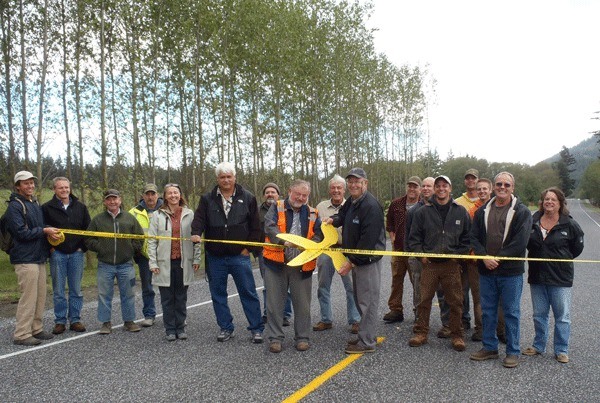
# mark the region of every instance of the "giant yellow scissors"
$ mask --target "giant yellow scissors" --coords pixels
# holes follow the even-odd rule
[[[321,229],[325,239],[318,243],[298,235],[283,233],[277,234],[277,237],[293,244],[300,248],[304,249],[302,253],[287,263],[290,266],[301,266],[306,263],[317,258],[320,254],[325,254],[331,258],[334,266],[338,271],[347,259],[341,252],[333,250],[324,250],[336,244],[338,240],[338,232],[332,225],[322,224]]]

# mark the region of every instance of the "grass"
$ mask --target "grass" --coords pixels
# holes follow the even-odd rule
[[[17,277],[14,271],[13,265],[10,264],[9,257],[6,253],[0,251],[0,303],[12,303],[17,302],[20,296]],[[85,266],[82,282],[82,288],[96,286],[97,261],[94,254],[88,253],[86,256],[86,268]],[[47,289],[49,293],[52,291],[52,286],[51,282],[49,265],[47,263]]]

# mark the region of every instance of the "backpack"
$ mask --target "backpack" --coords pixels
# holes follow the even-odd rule
[[[14,244],[12,236],[8,230],[8,222],[7,211],[0,217],[0,249],[9,254]],[[25,205],[19,198],[14,199],[19,202],[23,209],[23,216],[25,220],[25,225],[27,228],[27,223],[26,218],[27,210]],[[9,201],[6,202],[9,203]]]

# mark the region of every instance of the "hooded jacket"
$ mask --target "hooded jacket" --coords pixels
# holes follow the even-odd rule
[[[194,279],[194,275],[193,264],[200,264],[201,250],[200,243],[193,244],[189,239],[191,235],[191,224],[194,213],[190,208],[183,207],[180,219],[180,234],[181,238],[188,238],[188,240],[180,240],[181,246],[181,266],[183,269],[183,281],[184,285],[188,285],[192,283]],[[169,287],[171,283],[171,244],[174,240],[166,239],[162,239],[148,238],[148,246],[149,262],[150,268],[159,268],[160,272],[152,276],[152,284],[161,287]],[[161,236],[172,237],[172,213],[166,209],[160,209],[153,214],[148,233],[151,236]]]
[[[449,206],[445,221],[442,220],[442,217],[437,208],[437,202],[434,195],[427,203],[417,209],[411,219],[411,227],[407,242],[410,252],[442,254],[467,254],[469,251],[469,242],[470,218],[465,208],[456,203],[451,197],[448,202]]]
[[[497,256],[520,257],[525,257],[527,245],[532,223],[532,216],[529,210],[518,198],[513,195],[508,213],[506,219],[506,224],[502,246]],[[493,197],[482,207],[475,212],[470,238],[472,247],[475,255],[487,255],[487,221],[491,207],[491,203],[495,203],[496,197]],[[489,276],[499,275],[502,276],[510,276],[524,274],[524,260],[501,260],[499,266],[494,270],[488,270],[482,260],[477,260],[479,274]]]
[[[569,215],[561,214],[558,222],[548,233],[545,239],[543,239],[540,223],[542,212],[538,211],[533,215],[533,222],[528,244],[529,257],[563,259],[574,259],[582,253],[584,246],[584,233],[576,221]],[[554,262],[528,261],[528,283],[564,287],[572,287],[574,276],[574,262]]]
[[[42,206],[45,224],[61,229],[65,229],[86,230],[90,224],[91,218],[87,207],[77,199],[78,198],[71,194],[68,208],[64,209],[62,201],[55,196]],[[65,241],[53,248],[66,254],[70,254],[80,249],[84,252],[88,250],[85,244],[84,237],[79,235],[65,234]]]
[[[7,228],[13,239],[14,246],[10,249],[10,260],[11,264],[40,264],[45,263],[49,255],[50,246],[43,231],[45,227],[42,210],[38,203],[35,199],[30,200],[15,192],[10,195],[7,213]],[[16,200],[17,198],[23,202],[26,208],[26,213],[24,216],[22,204]]]

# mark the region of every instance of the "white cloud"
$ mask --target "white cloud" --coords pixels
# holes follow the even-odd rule
[[[374,0],[374,14],[367,25],[379,29],[375,34],[376,48],[396,64],[427,65],[437,82],[437,103],[430,108],[430,124],[431,144],[444,157],[451,149],[455,156],[469,154],[492,161],[520,162],[534,164],[558,152],[563,145],[570,147],[589,137],[589,132],[600,129],[600,122],[590,119],[600,107],[600,52],[595,51],[600,44],[597,28],[597,17],[600,13],[600,1],[444,1]]]

